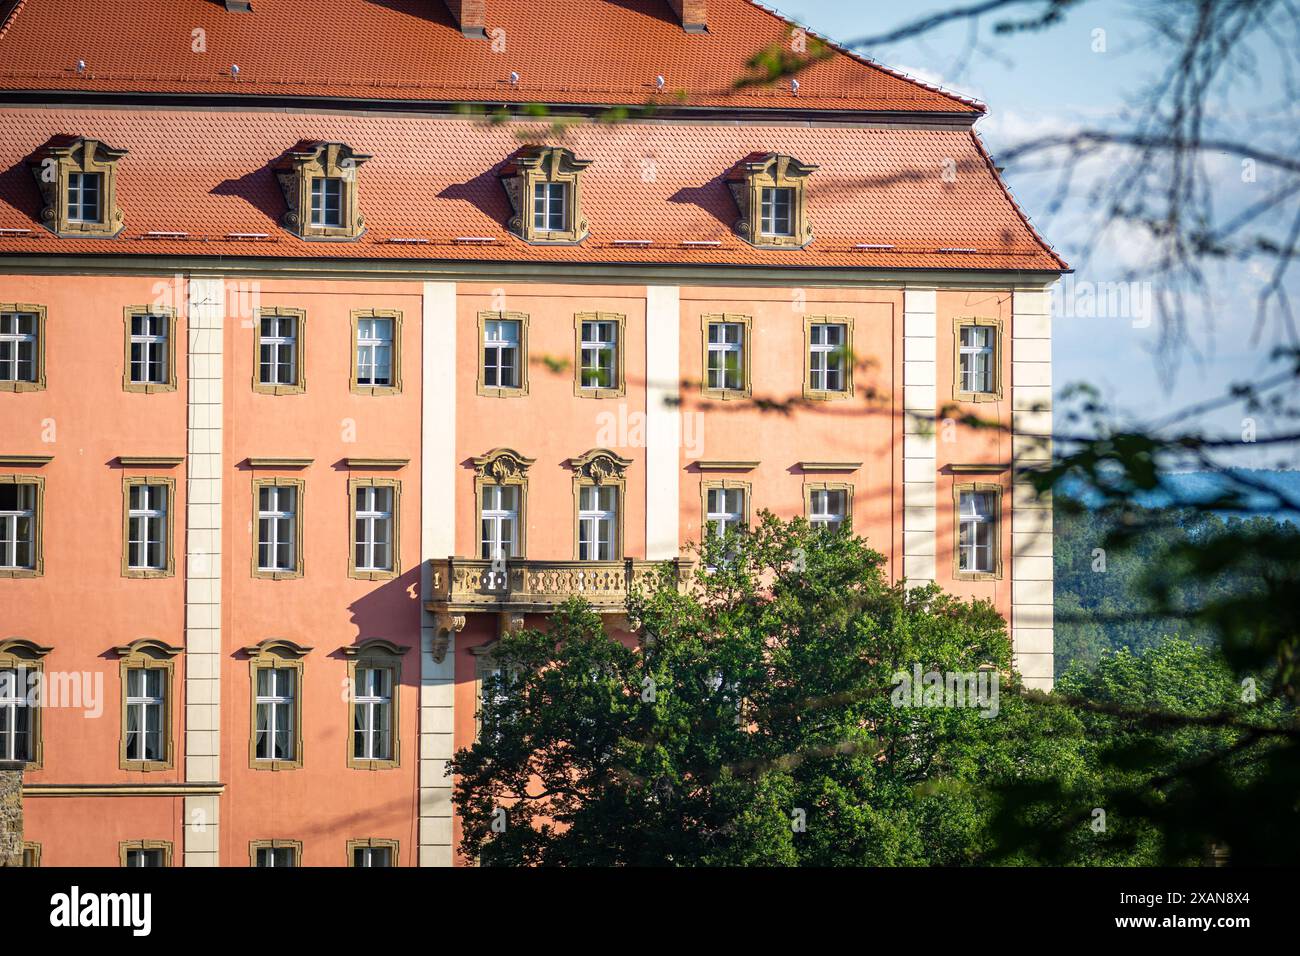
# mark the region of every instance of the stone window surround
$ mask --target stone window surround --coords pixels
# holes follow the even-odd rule
[[[402,389],[401,365],[402,355],[402,332],[403,314],[400,309],[353,309],[350,315],[351,323],[351,340],[352,354],[350,366],[350,391],[355,394],[377,396],[401,394]],[[393,333],[391,351],[391,385],[360,384],[359,379],[359,320],[369,318],[388,319],[392,321]]]
[[[967,316],[954,319],[953,341],[954,345],[953,360],[953,400],[959,402],[982,403],[1004,400],[1004,378],[1002,368],[1004,353],[1004,324],[1000,318]],[[992,392],[962,392],[961,373],[961,329],[965,327],[988,327],[994,329],[994,340],[992,362],[994,388]]]
[[[34,351],[35,366],[34,371],[34,381],[22,381],[6,380],[0,381],[0,392],[24,392],[44,390],[47,386],[46,373],[46,342],[47,308],[42,305],[12,302],[0,302],[0,313],[11,313],[34,314],[36,318],[36,347]]]
[[[278,306],[257,309],[253,334],[253,358],[252,387],[254,392],[271,395],[282,395],[301,394],[305,392],[305,333],[306,315],[305,310],[288,307]],[[260,369],[261,321],[263,317],[286,317],[295,319],[294,357],[295,361],[295,382],[291,384],[279,384],[261,383],[260,378]]]
[[[633,462],[605,449],[592,449],[581,456],[569,460],[569,464],[573,470],[574,515],[573,520],[573,557],[575,561],[580,560],[580,520],[581,492],[584,487],[611,486],[617,490],[617,498],[612,561],[623,561],[625,551],[626,497],[626,470]]]
[[[854,319],[848,316],[806,315],[804,319],[803,394],[805,399],[817,401],[839,401],[853,398],[855,393],[854,376],[854,366],[856,362],[854,344]],[[814,389],[812,384],[811,347],[812,327],[816,325],[839,325],[844,327],[844,352],[842,358],[843,364],[844,388],[840,390],[824,390]]]
[[[711,313],[701,315],[702,357],[700,392],[702,397],[723,400],[749,399],[752,394],[752,387],[753,321],[752,316],[734,313]],[[743,326],[742,340],[741,366],[742,386],[738,389],[712,388],[708,383],[709,333],[710,324],[739,324]]]
[[[959,581],[990,581],[1001,580],[1004,572],[1002,540],[1004,507],[1003,500],[1005,490],[1002,484],[994,482],[966,482],[954,481],[952,493],[954,519],[952,544],[953,564],[953,579]],[[992,542],[994,565],[994,572],[972,572],[959,570],[960,560],[959,548],[961,519],[960,508],[960,497],[963,492],[985,492],[993,494],[993,529]]]
[[[700,482],[701,505],[701,520],[700,527],[701,541],[708,534],[708,492],[715,489],[743,490],[743,507],[742,528],[750,528],[752,513],[752,483],[734,479],[711,479]]]
[[[242,649],[250,664],[250,686],[249,765],[251,770],[274,771],[301,769],[304,764],[302,715],[304,687],[304,658],[312,649],[284,639],[272,638]],[[287,668],[295,671],[294,701],[294,755],[292,759],[258,759],[256,755],[257,743],[257,672],[267,668]]]
[[[43,676],[44,666],[44,659],[52,649],[22,638],[11,638],[0,641],[0,668],[34,671]],[[26,771],[43,769],[43,706],[32,707],[31,723],[32,759],[26,762]]]
[[[9,578],[27,578],[44,576],[43,549],[43,514],[45,494],[45,478],[39,475],[21,474],[0,474],[0,484],[29,484],[35,487],[35,499],[33,511],[32,564],[31,568],[0,568],[0,579]]]
[[[119,842],[119,865],[127,868],[128,850],[161,850],[163,854],[163,867],[172,867],[173,851],[173,845],[171,841],[155,840],[133,840]]]
[[[481,538],[483,488],[488,485],[511,485],[519,487],[519,506],[516,520],[518,560],[527,556],[526,541],[528,485],[528,472],[536,459],[527,458],[510,448],[497,448],[475,459],[475,517],[476,537]],[[476,546],[476,553],[481,552],[481,539]]]
[[[852,482],[829,482],[817,481],[815,482],[805,482],[803,486],[804,510],[805,518],[810,521],[812,517],[812,492],[817,491],[845,491],[845,511],[843,524],[851,529],[853,521],[853,506],[855,486]]]
[[[356,838],[348,840],[346,844],[347,862],[346,867],[355,867],[355,850],[367,848],[388,848],[390,852],[391,866],[396,867],[400,865],[400,841],[396,839],[382,838]]]
[[[148,394],[175,391],[177,387],[176,356],[176,344],[177,314],[175,309],[170,307],[130,306],[124,308],[124,347],[123,390],[127,392]],[[131,379],[132,318],[141,315],[166,316],[166,343],[164,347],[167,365],[165,381],[159,383],[149,382],[136,382]]]
[[[576,397],[597,399],[623,397],[626,393],[625,360],[626,344],[626,315],[622,313],[604,312],[583,312],[575,314],[575,360],[574,393]],[[607,386],[584,387],[581,382],[582,376],[582,348],[583,338],[582,327],[584,322],[611,322],[615,324],[614,382]]]
[[[735,165],[725,178],[741,215],[734,228],[743,240],[758,248],[778,249],[801,248],[813,240],[810,217],[807,210],[808,177],[820,167],[803,163],[791,156],[769,152],[761,154],[752,154]],[[791,189],[791,235],[762,234],[761,211],[762,189],[766,187]]]
[[[355,758],[353,746],[353,699],[348,700],[346,747],[347,766],[351,769],[366,770],[381,770],[400,768],[400,703],[399,698],[402,658],[411,648],[378,638],[371,638],[343,649],[342,653],[348,658],[348,672],[349,686],[355,695],[358,667],[389,670],[391,694],[389,712],[392,757],[385,759]]]
[[[117,204],[117,164],[129,151],[114,148],[99,140],[83,137],[58,136],[44,145],[29,159],[29,166],[44,201],[38,220],[53,234],[62,238],[113,238],[124,230],[124,216]],[[67,213],[70,173],[96,173],[102,176],[99,203],[100,219],[93,222],[69,220]]]
[[[257,850],[262,849],[293,849],[294,867],[301,867],[303,863],[303,845],[301,840],[273,839],[250,840],[249,847],[250,867],[257,867]]]
[[[526,313],[502,311],[479,311],[478,316],[478,350],[476,358],[477,374],[477,394],[486,397],[511,398],[528,396],[529,388],[528,367],[529,363],[528,344],[529,315]],[[514,321],[519,323],[518,360],[518,385],[511,387],[485,385],[483,357],[486,344],[486,325],[488,321]]]
[[[377,581],[394,579],[401,575],[401,552],[400,517],[402,482],[399,478],[379,477],[348,477],[349,546],[348,559],[348,577],[356,580]],[[356,564],[356,491],[364,487],[387,487],[392,489],[391,515],[392,529],[390,547],[391,569],[359,569]]]
[[[176,479],[170,476],[150,475],[125,475],[122,480],[123,500],[121,567],[121,577],[135,579],[152,579],[173,577],[175,573],[175,563],[174,532],[176,516]],[[158,485],[166,487],[165,543],[164,547],[165,561],[163,568],[134,568],[129,565],[130,553],[130,496],[132,487],[143,485]]]
[[[365,220],[360,210],[358,180],[358,168],[373,157],[356,151],[347,144],[327,141],[302,141],[287,152],[274,168],[287,207],[282,219],[283,227],[295,236],[308,241],[353,241],[365,234]],[[321,178],[335,178],[342,182],[340,225],[334,226],[311,224],[312,182]]]
[[[578,244],[587,237],[589,225],[582,211],[582,173],[593,161],[577,158],[573,152],[563,147],[532,145],[517,150],[498,173],[512,207],[512,215],[507,227],[510,232],[529,244]],[[565,231],[539,231],[534,228],[533,213],[534,186],[540,183],[562,183],[566,185]]]
[[[145,638],[114,649],[120,660],[120,725],[119,770],[148,772],[173,769],[175,760],[175,751],[173,719],[176,689],[174,661],[184,649],[170,646],[156,639]],[[129,759],[127,752],[127,724],[128,672],[140,669],[154,669],[163,671],[165,676],[163,713],[164,759],[154,761]]]
[[[252,482],[252,493],[251,576],[256,579],[273,580],[288,580],[302,578],[305,573],[305,556],[303,552],[305,516],[305,480],[298,478],[274,477],[253,477]],[[288,570],[271,570],[259,568],[260,539],[260,490],[266,487],[291,487],[295,489],[294,542],[295,567]]]

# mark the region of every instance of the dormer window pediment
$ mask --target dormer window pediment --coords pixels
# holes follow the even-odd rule
[[[499,174],[511,204],[513,214],[508,229],[526,242],[575,244],[582,241],[588,234],[588,223],[582,212],[581,174],[593,161],[578,159],[569,149],[532,145],[520,149],[508,159]]]
[[[812,229],[807,209],[808,177],[819,167],[803,163],[791,156],[770,152],[749,154],[727,173],[726,181],[741,214],[735,230],[747,242],[759,248],[800,248],[812,241]]]
[[[288,207],[281,222],[291,233],[305,239],[332,240],[348,240],[360,237],[365,232],[365,221],[360,209],[357,171],[361,165],[373,157],[353,150],[349,145],[337,142],[303,141],[291,148],[276,166],[275,172]]]
[[[110,238],[119,234],[124,227],[124,216],[117,204],[117,162],[128,153],[91,138],[63,135],[54,137],[27,160],[43,199],[39,221],[59,237],[97,237]]]

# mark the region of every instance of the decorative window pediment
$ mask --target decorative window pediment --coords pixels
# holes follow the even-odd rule
[[[536,460],[521,455],[510,448],[498,448],[474,460],[477,476],[483,480],[498,484],[513,482],[526,481],[528,469]]]
[[[579,457],[571,459],[569,463],[579,477],[587,480],[594,484],[599,485],[609,481],[622,481],[626,475],[626,469],[633,462],[605,449],[593,449]]]
[[[302,141],[289,150],[274,168],[287,205],[282,221],[287,230],[305,239],[355,239],[363,234],[365,222],[359,207],[357,169],[372,157],[354,150],[346,144],[336,142]]]
[[[532,145],[521,148],[509,158],[499,173],[513,210],[508,229],[529,243],[579,243],[588,235],[588,223],[582,212],[581,197],[581,174],[593,161],[579,159],[569,150],[562,147]]]
[[[725,178],[741,214],[735,228],[740,236],[754,246],[768,248],[800,248],[812,241],[812,227],[807,211],[808,177],[819,167],[803,163],[791,156],[768,152],[751,154],[735,165]]]
[[[44,200],[39,221],[59,237],[95,237],[110,238],[119,234],[124,227],[124,216],[117,204],[117,162],[128,153],[91,138],[62,135],[52,138],[27,160]]]

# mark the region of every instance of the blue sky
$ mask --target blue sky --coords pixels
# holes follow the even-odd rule
[[[995,35],[991,28],[998,14],[983,18],[973,53],[969,23],[948,25],[919,39],[862,50],[887,65],[986,102],[990,113],[976,126],[996,159],[1000,150],[1041,135],[1117,125],[1166,61],[1150,49],[1141,7],[1119,0],[1093,0],[1068,14],[1062,23],[1040,31]],[[1235,263],[1212,270],[1213,301],[1206,307],[1194,302],[1186,311],[1194,346],[1179,353],[1181,361],[1172,380],[1160,375],[1154,352],[1159,329],[1155,320],[1143,328],[1143,319],[1058,317],[1054,329],[1054,384],[1058,391],[1070,382],[1088,381],[1140,421],[1216,395],[1230,382],[1255,380],[1276,367],[1267,361],[1273,346],[1282,342],[1281,324],[1270,323],[1256,342],[1256,298],[1265,274],[1261,264]],[[1098,232],[1089,188],[1110,171],[1095,163],[1054,216],[1047,213],[1057,180],[1055,172],[1036,172],[1015,164],[1006,172],[1009,185],[1038,228],[1079,271],[1074,282],[1119,282],[1143,266],[1146,239],[1135,230],[1106,233],[1087,262],[1081,255],[1084,242]],[[1213,123],[1227,138],[1249,136],[1262,147],[1270,136],[1260,116],[1279,119],[1276,144],[1288,151],[1300,110],[1281,95],[1279,62],[1273,50],[1261,50],[1256,74],[1212,102]],[[882,33],[949,4],[856,3],[849,0],[777,0],[774,7],[813,30],[842,43]],[[1243,182],[1239,158],[1208,157],[1219,209],[1241,208],[1267,194],[1270,172],[1260,167],[1255,182]],[[1300,466],[1294,456],[1248,448],[1241,464]],[[1239,409],[1202,420],[1205,429],[1238,433],[1242,421]],[[1293,299],[1300,302],[1300,285],[1293,279],[1288,283]],[[1259,432],[1267,434],[1267,421],[1259,419]]]

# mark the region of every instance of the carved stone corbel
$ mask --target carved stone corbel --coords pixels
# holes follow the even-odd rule
[[[431,656],[435,663],[442,663],[450,646],[451,634],[460,632],[466,625],[466,617],[462,614],[441,613],[436,615],[436,625],[431,644]]]

